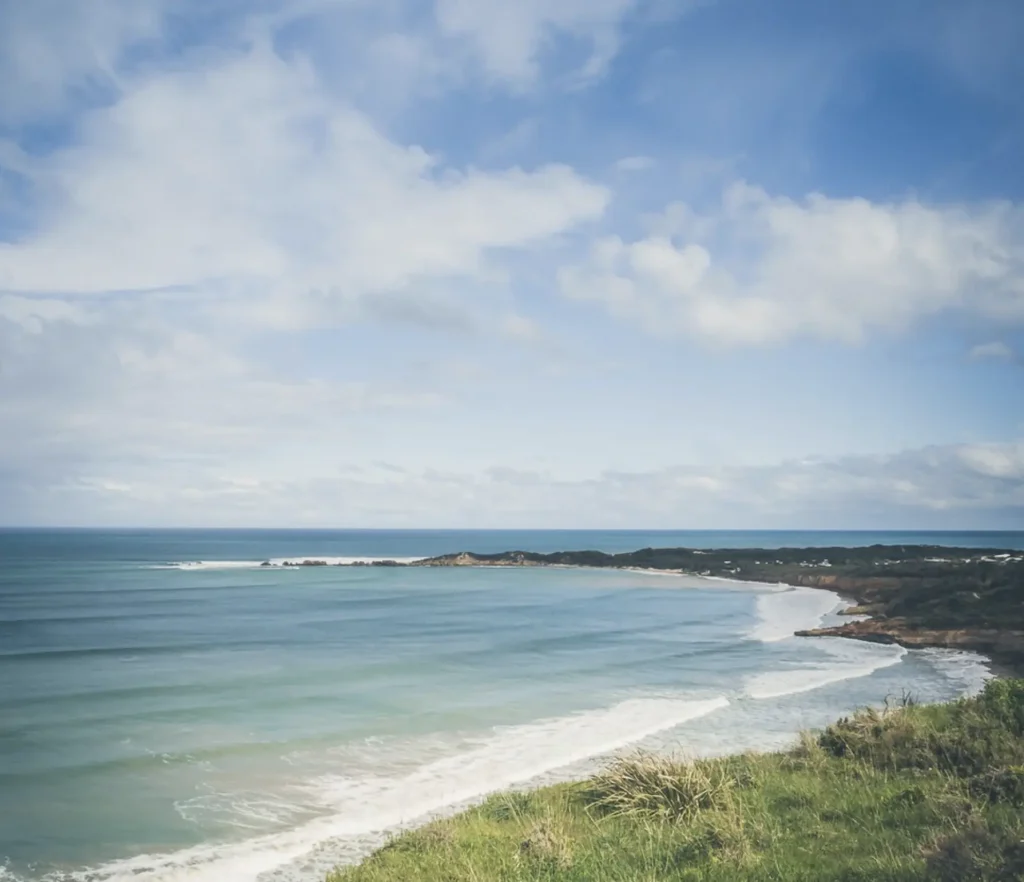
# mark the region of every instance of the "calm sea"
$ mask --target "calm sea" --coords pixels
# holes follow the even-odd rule
[[[479,798],[492,790],[580,775],[612,752],[642,744],[704,754],[783,745],[801,728],[821,725],[843,712],[909,689],[929,701],[977,690],[987,674],[982,659],[962,654],[790,636],[793,630],[830,620],[838,601],[827,592],[635,573],[561,569],[258,568],[262,560],[297,558],[413,558],[454,551],[597,549],[620,552],[648,546],[747,547],[911,543],[1024,549],[1024,533],[265,531],[4,531],[0,538],[0,880],[263,882],[319,880],[332,864],[357,858],[395,828]]]

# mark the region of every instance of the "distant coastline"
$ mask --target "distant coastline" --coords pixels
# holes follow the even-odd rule
[[[877,544],[857,547],[747,548],[644,548],[637,551],[610,553],[594,550],[574,550],[546,553],[517,550],[488,553],[463,551],[422,558],[301,557],[236,564],[263,568],[348,567],[554,567],[595,568],[671,574],[823,589],[833,592],[851,605],[840,613],[859,618],[837,626],[795,631],[796,636],[832,636],[913,648],[937,647],[971,651],[987,656],[1001,672],[1017,675],[1024,673],[1024,549]],[[232,565],[236,562],[195,562],[175,565],[184,568]]]
[[[416,560],[358,560],[333,564],[342,566],[425,567],[585,567],[658,572],[825,589],[834,592],[852,604],[842,613],[865,618],[836,626],[797,631],[797,636],[834,636],[914,648],[942,647],[983,653],[1005,672],[1024,673],[1024,552],[997,548],[980,549],[925,545],[875,545],[862,547],[743,549],[647,548],[615,555],[593,550],[550,552],[509,551],[489,554],[464,551]],[[272,565],[291,567],[332,565],[325,559],[301,559]]]
[[[1000,549],[973,549],[936,546],[873,546],[857,548],[707,549],[646,549],[613,556],[593,551],[564,552],[545,555],[517,551],[488,556],[463,552],[417,562],[423,566],[524,566],[569,565],[676,572],[682,574],[826,589],[851,602],[844,614],[865,616],[860,620],[832,627],[796,631],[796,636],[836,636],[913,648],[938,647],[972,651],[985,655],[1007,673],[1024,673],[1024,552]]]

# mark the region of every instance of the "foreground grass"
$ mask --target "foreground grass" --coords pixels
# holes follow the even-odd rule
[[[864,711],[837,723],[785,754],[750,755],[690,763],[674,758],[640,754],[613,762],[603,773],[586,782],[494,796],[476,809],[398,836],[357,867],[335,870],[327,882],[595,882],[782,880],[786,882],[914,880],[944,882],[1024,880],[1024,680],[992,681],[981,696],[944,705],[918,706],[905,702],[882,711]]]

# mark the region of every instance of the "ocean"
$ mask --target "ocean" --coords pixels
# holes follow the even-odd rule
[[[454,551],[596,549],[613,552],[652,546],[753,547],[903,543],[1024,549],[1024,533],[827,533],[823,532],[2,530],[0,539],[0,880],[57,882],[313,882],[334,865],[363,856],[393,830],[481,798],[490,791],[581,776],[612,753],[641,746],[702,755],[783,746],[802,728],[821,726],[844,712],[910,691],[922,700],[942,700],[978,690],[989,674],[983,659],[969,654],[790,636],[794,630],[832,621],[840,602],[829,592],[666,575],[579,569],[259,568],[264,559],[411,559]]]

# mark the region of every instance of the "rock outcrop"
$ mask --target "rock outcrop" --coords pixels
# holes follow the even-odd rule
[[[795,636],[814,637],[843,637],[884,644],[895,644],[909,648],[938,647],[976,652],[990,657],[996,662],[1018,670],[1024,669],[1024,631],[968,628],[954,629],[943,629],[919,627],[900,619],[871,619],[837,626],[797,631]]]

